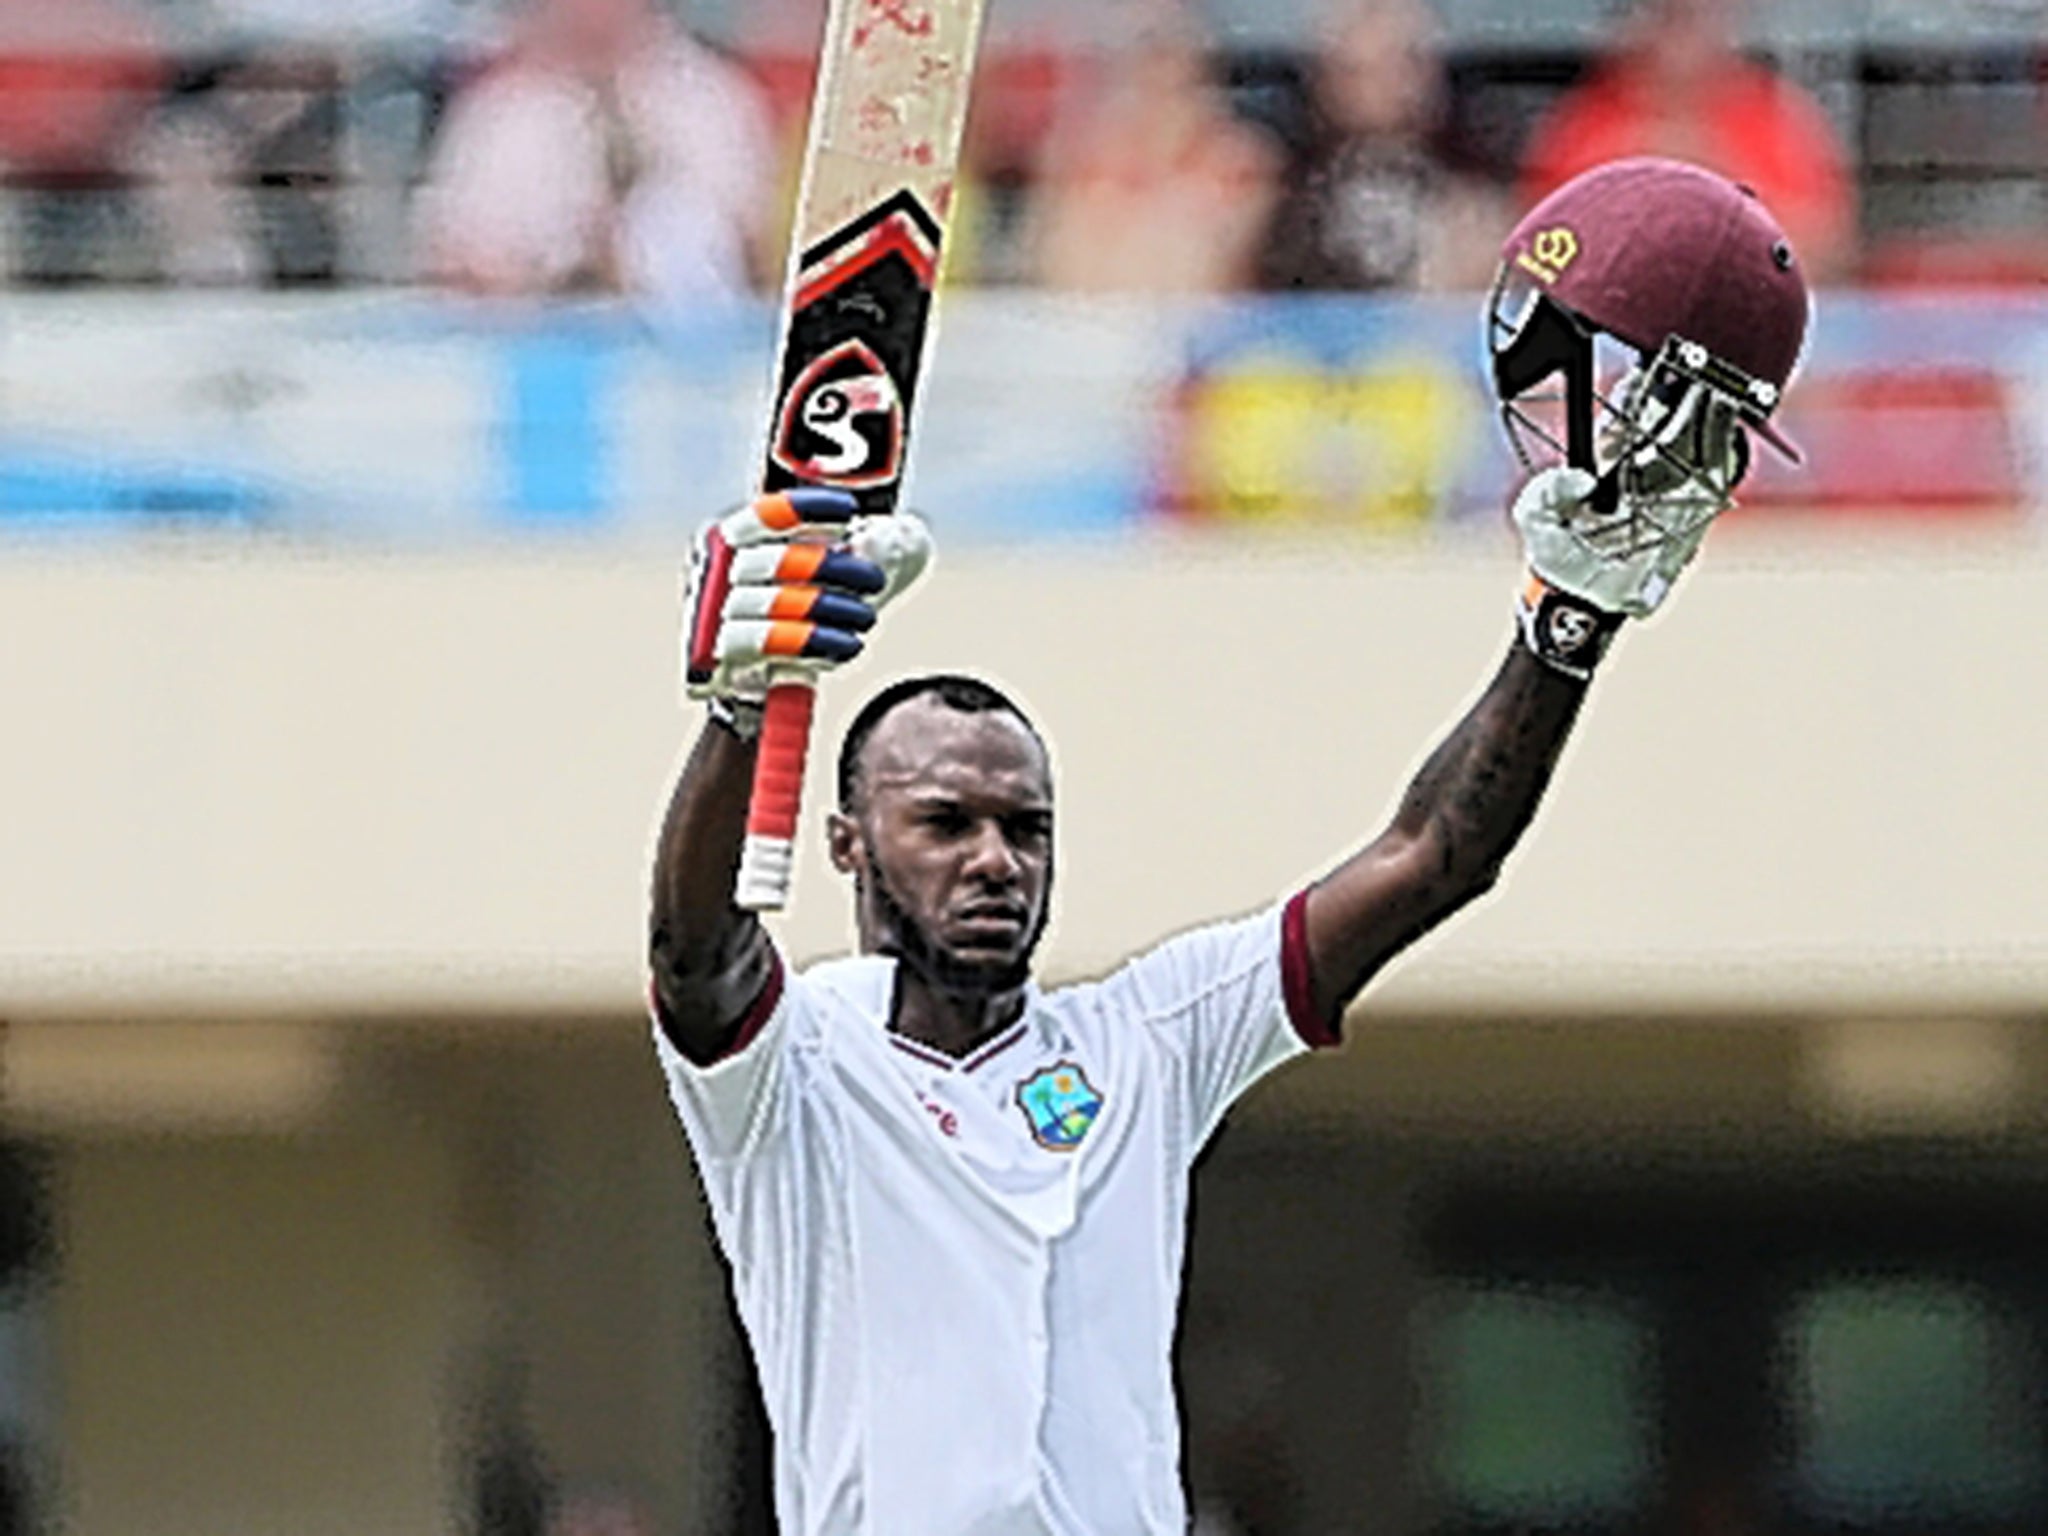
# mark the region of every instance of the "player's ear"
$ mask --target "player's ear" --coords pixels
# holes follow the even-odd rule
[[[864,855],[864,845],[857,822],[850,816],[842,812],[833,812],[827,818],[828,852],[833,867],[840,872],[857,875],[861,872]]]

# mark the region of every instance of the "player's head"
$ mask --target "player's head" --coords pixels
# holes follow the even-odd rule
[[[895,956],[941,990],[985,996],[1022,986],[1049,915],[1053,868],[1053,790],[1049,755],[1041,737],[1016,703],[990,684],[953,673],[908,678],[885,689],[862,707],[845,735],[838,763],[839,810],[831,819],[830,842],[834,865],[855,877],[863,949]]]
[[[1493,381],[1510,441],[1528,468],[1540,469],[1564,462],[1600,475],[1604,497],[1624,496],[1654,517],[1659,502],[1669,503],[1677,520],[1723,511],[1748,464],[1751,433],[1795,460],[1798,452],[1770,425],[1804,345],[1810,301],[1802,269],[1781,228],[1752,192],[1712,172],[1666,158],[1613,161],[1576,177],[1538,203],[1510,235],[1487,313]]]

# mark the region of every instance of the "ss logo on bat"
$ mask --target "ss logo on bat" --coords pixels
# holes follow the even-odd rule
[[[1597,634],[1597,626],[1591,616],[1577,609],[1559,608],[1549,617],[1551,642],[1560,654],[1568,657],[1583,649],[1594,640]]]
[[[904,453],[906,414],[901,392],[880,357],[865,343],[854,339],[829,350],[805,368],[792,383],[781,409],[772,456],[778,465],[805,482],[859,489],[888,485],[900,477]]]

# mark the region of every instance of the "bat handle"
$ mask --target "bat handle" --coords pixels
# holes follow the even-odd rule
[[[735,895],[736,905],[747,911],[779,911],[786,905],[792,885],[796,837],[816,693],[810,678],[779,678],[768,691],[760,735],[742,859]]]

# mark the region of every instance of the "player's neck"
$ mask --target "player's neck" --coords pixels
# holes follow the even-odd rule
[[[955,1059],[961,1059],[1012,1026],[1022,1014],[1026,1001],[1023,987],[996,994],[954,992],[940,989],[906,965],[899,964],[889,1026],[891,1031]]]

